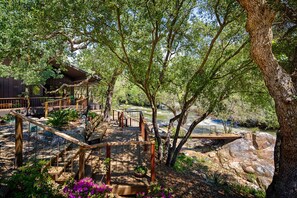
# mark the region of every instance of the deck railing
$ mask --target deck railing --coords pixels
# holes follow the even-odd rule
[[[0,109],[5,109],[24,108],[28,108],[33,107],[42,106],[43,103],[49,100],[54,100],[58,98],[56,97],[12,97],[10,98],[0,98]]]
[[[70,106],[71,104],[71,99],[70,97],[66,97],[64,98],[60,98],[55,100],[51,100],[44,102],[45,116],[46,117],[48,117],[48,114],[50,110],[54,110],[56,108],[61,110],[62,108],[66,108]]]
[[[149,141],[135,141],[135,140],[124,142],[108,142],[90,145],[65,133],[45,125],[45,124],[15,112],[10,113],[15,116],[15,166],[18,167],[22,166],[24,161],[31,159],[37,160],[44,159],[48,160],[49,173],[55,177],[56,181],[62,181],[66,174],[73,176],[76,171],[78,174],[78,178],[83,178],[86,173],[86,164],[90,165],[91,169],[91,172],[95,172],[104,178],[106,183],[110,185],[111,183],[112,177],[114,177],[118,180],[122,177],[131,177],[136,165],[143,164],[147,166],[150,174],[150,181],[155,181],[155,147],[154,142]],[[131,164],[132,160],[128,158],[137,158],[137,163]],[[150,147],[150,152],[147,152],[147,149],[140,149],[141,145],[146,148]],[[118,159],[120,154],[125,154],[123,159]],[[125,165],[117,165],[120,163],[128,163]],[[138,155],[133,154],[134,150]]]
[[[78,111],[82,111],[86,109],[87,107],[88,102],[88,98],[84,98],[82,99],[76,100],[76,110]]]
[[[127,111],[113,110],[112,112],[113,116],[113,120],[115,120],[116,117],[120,127],[124,128],[125,127],[132,126],[133,121],[134,123],[137,122],[140,130],[141,139],[144,141],[148,141],[150,132],[149,131],[149,127],[142,112],[143,111],[130,111],[132,110]],[[147,145],[146,147],[145,145],[145,152],[148,148]]]

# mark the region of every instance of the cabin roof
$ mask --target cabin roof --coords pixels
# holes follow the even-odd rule
[[[67,64],[65,65],[63,65],[61,72],[64,76],[66,76],[72,80],[73,82],[78,83],[82,81],[87,79],[90,75],[85,71],[73,65]],[[94,76],[91,76],[88,82],[95,83],[100,81],[101,79],[101,77],[97,75],[92,75]],[[61,68],[61,64],[60,64],[55,61],[51,62],[51,63],[54,68]]]

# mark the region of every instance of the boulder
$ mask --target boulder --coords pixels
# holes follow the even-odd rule
[[[257,132],[259,133],[254,133],[253,136],[253,144],[256,149],[259,150],[265,149],[272,146],[274,147],[274,146],[276,139],[275,137],[267,133],[261,132]]]
[[[218,151],[217,150],[217,155],[222,167],[228,170],[231,170],[238,175],[245,177],[250,174],[255,175],[258,186],[265,189],[271,183],[274,171],[274,163],[273,159],[274,155],[274,146],[276,138],[268,133],[259,132],[252,135],[247,138],[238,139],[232,142],[225,145]]]

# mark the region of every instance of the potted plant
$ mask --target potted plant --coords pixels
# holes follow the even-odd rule
[[[144,177],[147,173],[148,170],[147,167],[143,166],[136,166],[134,170],[134,175],[137,177]]]

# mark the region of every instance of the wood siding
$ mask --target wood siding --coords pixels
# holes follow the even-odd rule
[[[12,78],[0,78],[0,98],[18,97],[25,91],[25,86],[23,85],[21,80],[16,80]]]

